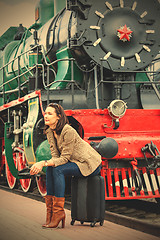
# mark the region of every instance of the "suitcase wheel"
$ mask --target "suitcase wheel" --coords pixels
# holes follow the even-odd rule
[[[90,226],[93,227],[95,226],[96,222],[94,221],[95,222],[91,222]]]
[[[69,223],[72,225],[74,225],[75,220],[71,219],[73,220]]]
[[[103,226],[104,220],[102,221],[100,221],[100,226]]]

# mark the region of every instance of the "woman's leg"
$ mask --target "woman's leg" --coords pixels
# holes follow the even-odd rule
[[[47,195],[43,198],[45,198],[46,208],[46,223],[41,226],[43,227],[47,227],[50,223],[52,218],[53,212],[54,196],[53,182],[52,177],[52,168],[50,167],[49,166],[46,170],[46,181],[47,191]]]
[[[44,227],[49,228],[53,228],[57,227],[60,221],[62,221],[62,226],[64,229],[65,223],[65,217],[64,204],[65,200],[64,196],[65,190],[65,176],[67,175],[71,175],[82,176],[77,165],[69,162],[69,163],[56,167],[48,167],[47,169],[46,178],[47,194],[51,194],[55,196],[53,196],[52,211],[52,217],[50,223],[48,224],[43,225]]]
[[[65,223],[65,217],[64,204],[65,200],[64,196],[65,192],[65,176],[72,176],[83,177],[78,167],[75,163],[68,162],[67,164],[61,165],[57,167],[48,167],[47,169],[46,178],[47,190],[47,194],[52,194],[53,196],[52,215],[51,222],[47,225],[48,224],[43,225],[47,228],[53,228],[57,227],[60,221],[62,221],[62,226],[64,229]],[[99,174],[100,170],[99,166],[91,175],[93,176]]]
[[[46,170],[46,183],[47,195],[51,195],[54,196],[54,188],[53,177],[52,173],[53,167],[47,167]]]
[[[65,189],[65,176],[74,176],[83,177],[77,165],[78,164],[76,164],[72,162],[68,162],[68,163],[55,167],[47,167],[46,175],[46,179],[47,195],[53,195],[57,197],[64,197]]]
[[[65,176],[69,176],[84,177],[81,173],[77,164],[72,162],[68,162],[68,163],[55,167],[49,167],[47,168],[46,177],[47,195],[53,195],[57,197],[64,197],[65,191]],[[90,176],[94,176],[99,174],[100,172],[101,167],[99,166]]]

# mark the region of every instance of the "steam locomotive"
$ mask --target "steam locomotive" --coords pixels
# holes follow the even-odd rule
[[[17,29],[12,27],[0,37],[0,147],[1,151],[0,158],[0,167],[1,175],[5,173],[8,184],[11,189],[20,184],[24,192],[30,191],[35,180],[41,196],[46,194],[45,177],[45,169],[33,179],[29,174],[29,167],[35,162],[52,158],[49,145],[43,132],[44,124],[43,117],[45,108],[49,102],[62,104],[71,125],[76,129],[80,136],[99,152],[102,156],[102,168],[101,173],[105,181],[105,200],[114,200],[148,198],[155,198],[159,201],[160,195],[160,101],[160,5],[159,0],[110,0],[106,1],[100,0],[40,0],[35,10],[35,23],[26,30],[21,24]]]

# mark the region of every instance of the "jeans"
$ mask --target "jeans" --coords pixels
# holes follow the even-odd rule
[[[58,197],[64,197],[65,191],[65,176],[69,176],[84,177],[81,173],[77,164],[72,162],[68,162],[68,163],[55,167],[49,166],[46,170],[46,181],[47,195],[52,195]],[[94,176],[99,174],[101,169],[101,166],[99,166],[93,173],[88,176]]]

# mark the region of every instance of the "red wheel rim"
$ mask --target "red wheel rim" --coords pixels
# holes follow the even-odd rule
[[[18,171],[19,171],[27,167],[27,163],[24,153],[19,152],[15,154],[17,155],[16,156],[18,164]],[[29,177],[29,179],[20,179],[20,181],[21,187],[24,192],[28,192],[30,190],[32,181]]]
[[[39,191],[42,196],[45,196],[46,194],[46,184],[45,177],[43,176],[39,177],[36,177],[37,186]]]
[[[13,176],[9,169],[9,168],[6,158],[5,160],[5,165],[6,177],[8,185],[10,189],[13,189],[18,186],[17,185],[16,182],[17,184],[17,179]],[[14,158],[14,163],[16,167],[16,161]]]

